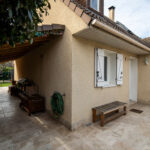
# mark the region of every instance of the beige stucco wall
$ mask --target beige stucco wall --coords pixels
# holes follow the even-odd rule
[[[50,105],[50,97],[53,93],[54,91],[58,91],[65,94],[66,95],[64,99],[65,103],[65,110],[64,114],[61,119],[62,119],[67,126],[70,126],[72,121],[72,85],[72,34],[78,31],[87,27],[87,26],[80,17],[79,17],[69,8],[62,2],[59,0],[55,1],[57,2],[51,1],[50,0],[51,6],[51,8],[49,12],[49,16],[44,16],[43,19],[44,20],[42,24],[62,24],[66,27],[64,36],[62,38],[51,40],[46,45],[42,46],[23,57],[17,60],[16,59],[15,68],[15,78],[18,79],[24,77],[26,77],[34,80],[38,85],[40,94],[41,94],[46,97],[46,106],[48,110],[51,110]]]
[[[128,54],[120,50],[112,49],[111,47],[105,46],[102,44],[82,39],[75,38],[73,39],[72,66],[72,125],[74,129],[82,124],[93,122],[92,121],[92,108],[103,104],[118,100],[118,101],[129,102],[129,64],[130,54]],[[123,70],[124,74],[123,81],[123,85],[121,86],[112,87],[108,88],[95,88],[94,85],[94,62],[95,64],[94,55],[94,48],[104,48],[109,50],[113,50],[124,55],[124,61]]]
[[[61,119],[65,124],[69,126],[71,121],[71,97],[72,99],[71,92],[72,87],[71,82],[72,82],[71,78],[71,67],[72,55],[71,46],[70,44],[71,40],[69,35],[69,31],[66,30],[64,37],[65,38],[60,38],[52,40],[43,46],[41,46],[23,57],[17,60],[16,61],[16,71],[14,72],[17,72],[16,79],[23,78],[21,77],[26,77],[33,80],[38,86],[39,88],[39,93],[45,97],[46,99],[46,106],[47,110],[51,110],[50,101],[52,94],[56,91],[66,95],[64,98],[64,104],[65,109],[64,114]]]
[[[68,6],[64,5],[66,4],[60,1],[62,0],[57,0],[56,2],[52,0],[53,1],[50,1],[51,6],[51,10],[49,12],[49,16],[44,16],[43,19],[43,23],[41,24],[63,24],[69,29],[72,34],[77,32],[88,27],[86,23],[84,23],[84,22],[79,16],[75,14],[75,12],[71,10]]]
[[[54,91],[58,91],[66,94],[64,99],[65,103],[65,110],[64,114],[62,118],[66,125],[71,126],[75,128],[83,124],[90,123],[92,120],[92,114],[91,109],[96,106],[110,102],[116,100],[128,102],[129,98],[129,60],[130,54],[112,48],[102,44],[82,39],[76,38],[71,35],[78,31],[87,27],[87,25],[70,9],[63,3],[58,0],[55,2],[51,1],[51,6],[50,15],[44,18],[44,24],[50,24],[54,23],[63,24],[66,26],[66,30],[64,36],[61,38],[50,40],[47,44],[36,49],[25,56],[17,60],[15,67],[16,68],[15,75],[16,79],[23,77],[27,77],[33,79],[37,83],[39,87],[39,91],[42,95],[46,97],[46,106],[48,110],[51,110],[50,105],[50,97]],[[118,86],[109,88],[94,88],[94,47],[99,48],[104,48],[109,50],[113,50],[120,53],[124,53],[124,82],[122,86]]]
[[[146,65],[145,62],[145,58],[147,57],[150,62],[150,56],[139,56],[138,63],[138,71],[139,69],[138,74],[138,102],[148,104],[150,104],[150,64]]]

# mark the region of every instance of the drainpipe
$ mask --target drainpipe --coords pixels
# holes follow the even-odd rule
[[[91,24],[94,26],[104,30],[122,39],[130,43],[143,49],[147,51],[148,52],[150,52],[150,48],[149,48],[146,46],[140,43],[124,34],[119,32],[120,31],[117,31],[114,29],[110,27],[109,26],[102,23],[96,19],[94,19]]]

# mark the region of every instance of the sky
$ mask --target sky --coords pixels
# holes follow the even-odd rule
[[[114,6],[116,7],[115,12],[115,21],[118,21],[122,23],[128,27],[131,31],[137,35],[142,38],[150,37],[150,0],[104,0],[105,4],[105,15],[108,16],[109,16],[109,12],[108,9],[110,6]]]

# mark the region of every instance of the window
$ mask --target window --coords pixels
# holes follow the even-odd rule
[[[112,51],[100,49],[96,49],[95,52],[95,73],[95,81],[96,87],[109,87],[118,85],[122,85],[123,83],[123,56],[122,54],[118,54]]]
[[[90,0],[90,7],[98,11],[100,11],[100,0]]]
[[[107,81],[107,70],[108,66],[107,68],[108,62],[107,56],[104,56],[104,81]]]

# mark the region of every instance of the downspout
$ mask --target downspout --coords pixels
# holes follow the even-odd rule
[[[123,39],[128,42],[141,48],[147,51],[148,52],[150,52],[150,48],[149,48],[146,46],[140,43],[124,34],[123,34],[118,31],[117,31],[114,29],[102,23],[96,19],[95,19],[90,23],[94,26],[97,27],[106,31],[114,35]]]

